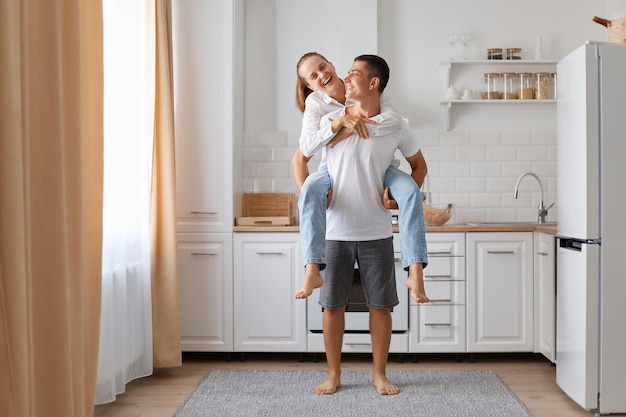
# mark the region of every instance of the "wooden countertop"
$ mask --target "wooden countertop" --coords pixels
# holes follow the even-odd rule
[[[541,224],[534,222],[468,222],[456,224],[453,223],[440,226],[426,226],[426,232],[513,232],[538,231],[555,234],[557,230],[557,222],[549,222]],[[234,226],[234,232],[299,232],[299,225],[292,226]],[[393,227],[393,232],[399,232],[398,227]]]

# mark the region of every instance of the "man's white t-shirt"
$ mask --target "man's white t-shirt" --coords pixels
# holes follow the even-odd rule
[[[398,148],[405,157],[411,157],[420,150],[414,133],[405,121],[401,128],[389,134],[362,139],[353,135],[341,141],[334,148],[327,147],[326,152],[327,163],[333,189],[332,201],[326,213],[327,219],[326,240],[363,241],[382,239],[392,237],[391,214],[383,205],[382,198],[384,190],[383,184],[386,171],[394,158],[394,153]],[[321,123],[328,123],[328,118],[340,117],[345,113],[345,109],[340,109],[325,116]]]

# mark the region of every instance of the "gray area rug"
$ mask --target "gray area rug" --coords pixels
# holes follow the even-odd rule
[[[227,417],[231,416],[244,417],[283,417],[348,416],[371,417],[381,416],[390,417],[415,416],[434,417],[471,416],[490,417],[527,417],[532,415],[521,402],[503,382],[494,371],[487,370],[469,371],[402,371],[388,372],[388,378],[402,390],[397,396],[380,396],[371,385],[371,373],[367,371],[344,371],[342,375],[342,385],[334,395],[318,396],[313,391],[314,387],[325,379],[326,371],[238,370],[211,370],[199,383],[173,417]]]

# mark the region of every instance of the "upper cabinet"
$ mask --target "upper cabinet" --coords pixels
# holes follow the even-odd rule
[[[233,155],[234,130],[233,126],[234,104],[234,53],[235,33],[233,25],[234,6],[230,2],[181,0],[173,3],[173,67],[175,112],[177,215],[179,232],[231,232],[233,225]]]

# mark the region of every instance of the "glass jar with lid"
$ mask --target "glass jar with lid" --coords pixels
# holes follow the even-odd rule
[[[488,48],[487,51],[487,59],[490,60],[502,60],[503,55],[502,52],[502,48]]]
[[[517,91],[518,87],[517,74],[513,72],[507,72],[505,73],[501,73],[502,85],[502,99],[517,99],[518,97]]]
[[[533,73],[526,72],[522,72],[517,74],[518,82],[518,89],[517,91],[518,99],[533,99],[534,95],[534,86]]]
[[[557,99],[557,73],[551,73],[551,96],[553,99]]]
[[[509,60],[522,60],[521,55],[522,49],[520,48],[507,48],[506,51],[506,59]]]
[[[550,73],[546,72],[538,72],[534,74],[534,95],[535,99],[542,100],[552,99],[551,92],[551,88]]]
[[[484,75],[485,85],[486,87],[483,93],[483,99],[501,99],[501,80],[500,73],[485,73]]]

